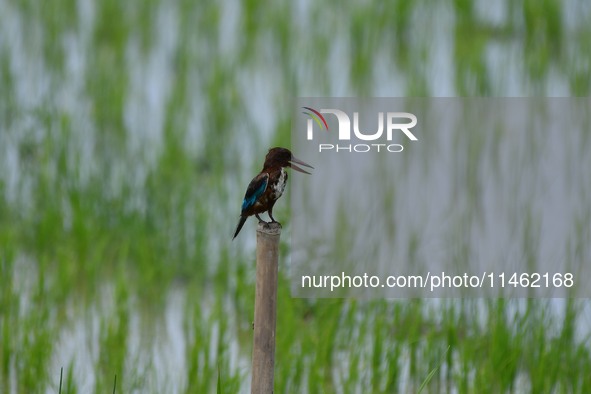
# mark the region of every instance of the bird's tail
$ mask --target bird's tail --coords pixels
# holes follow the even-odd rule
[[[238,234],[241,230],[244,224],[248,217],[246,216],[241,216],[236,228],[233,238],[234,239]]]

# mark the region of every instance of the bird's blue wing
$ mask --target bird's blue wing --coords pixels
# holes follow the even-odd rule
[[[269,173],[261,173],[254,178],[250,183],[245,194],[242,206],[242,210],[243,212],[254,205],[258,199],[262,196],[266,189],[268,184],[269,177]]]

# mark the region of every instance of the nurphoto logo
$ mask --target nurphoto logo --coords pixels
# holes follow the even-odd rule
[[[302,112],[310,117],[307,119],[306,138],[310,141],[314,140],[314,132],[315,124],[321,130],[329,131],[329,125],[323,114],[333,114],[338,124],[338,143],[318,143],[319,152],[331,151],[336,152],[368,152],[372,151],[381,152],[381,151],[394,153],[403,151],[403,145],[398,143],[392,143],[394,137],[402,135],[406,137],[411,141],[418,141],[417,137],[410,131],[417,123],[417,118],[414,114],[406,112],[387,112],[384,116],[384,112],[376,112],[378,126],[376,131],[360,130],[359,121],[360,117],[359,112],[353,112],[353,127],[351,127],[351,118],[346,112],[339,109],[323,109],[317,110],[310,107],[301,107],[306,111]],[[351,141],[363,141],[363,143],[351,143]],[[370,141],[374,143],[366,143]]]

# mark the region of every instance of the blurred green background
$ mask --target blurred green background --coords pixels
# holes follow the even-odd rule
[[[289,146],[292,102],[297,96],[587,96],[591,87],[591,5],[584,0],[428,1],[280,1],[95,0],[0,0],[0,393],[57,393],[63,366],[62,393],[111,392],[117,375],[117,392],[165,393],[249,392],[254,290],[254,225],[249,221],[239,238],[231,242],[244,190],[271,145]],[[585,392],[591,385],[588,301],[508,300],[310,300],[290,298],[288,279],[280,277],[275,388],[277,393],[512,392]],[[288,196],[278,204],[276,217],[289,227]],[[291,252],[285,236],[281,256]]]

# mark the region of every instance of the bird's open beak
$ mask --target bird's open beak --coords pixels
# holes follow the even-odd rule
[[[306,174],[310,174],[311,173],[295,165],[294,163],[299,164],[306,167],[311,168],[313,169],[314,167],[292,156],[291,160],[290,161],[290,167],[295,170]]]

